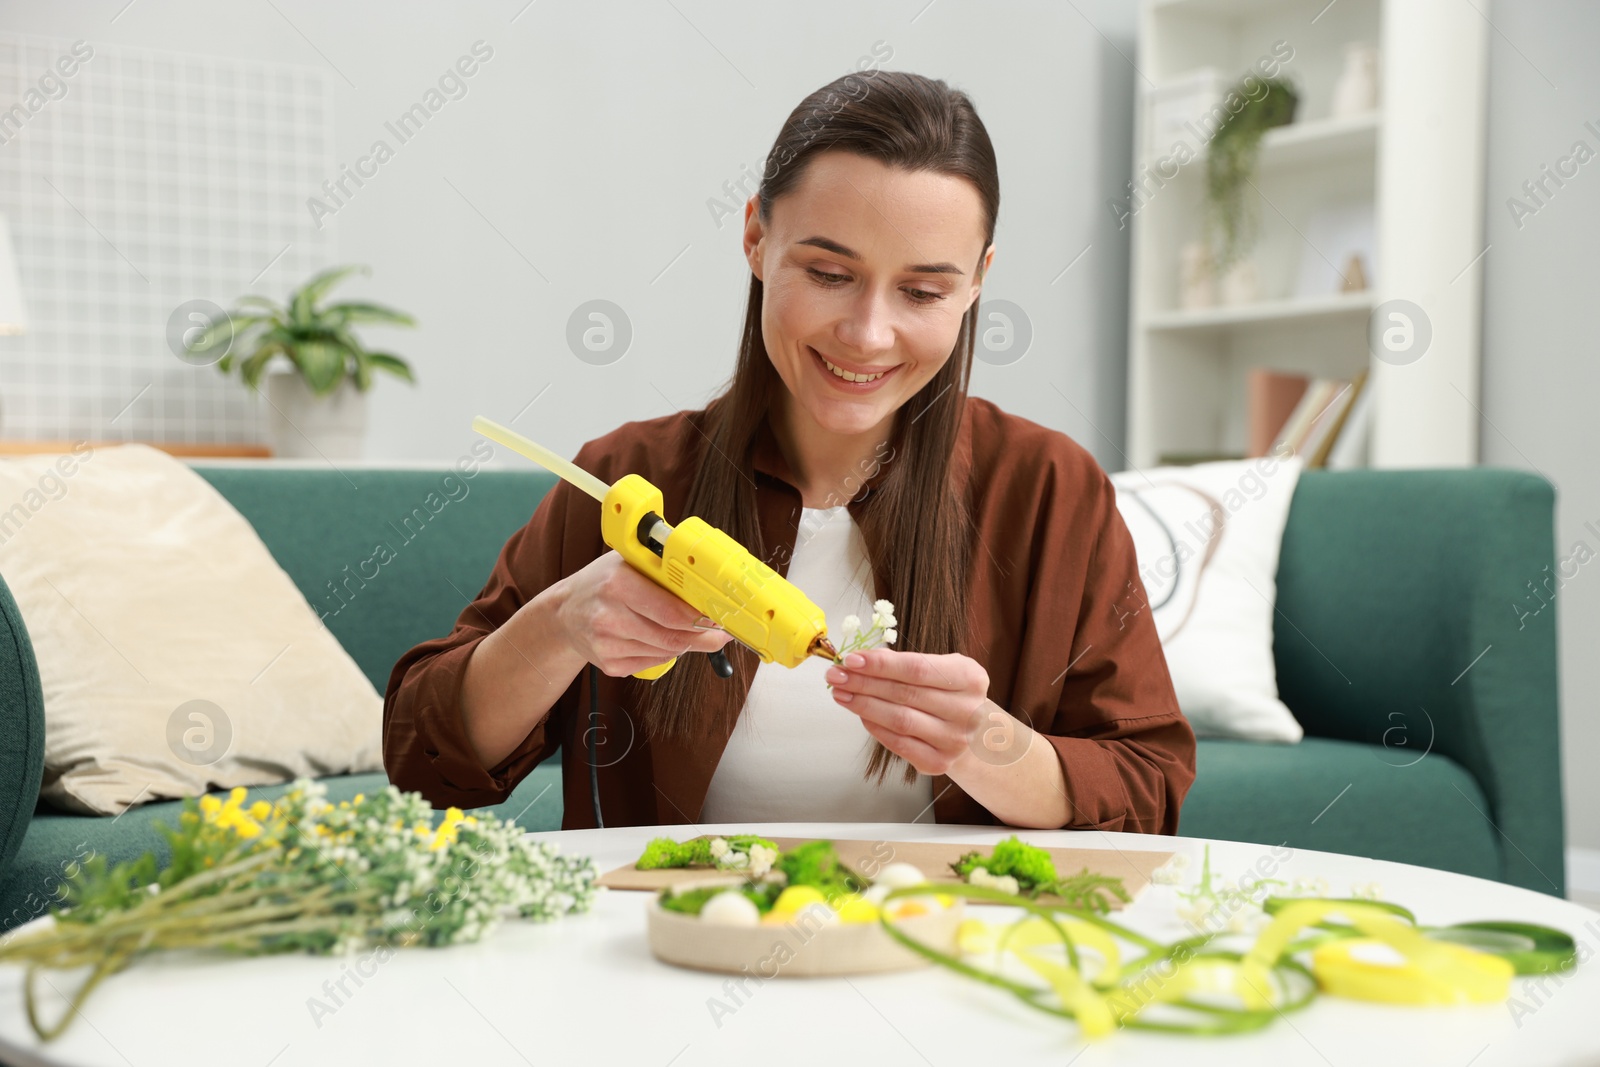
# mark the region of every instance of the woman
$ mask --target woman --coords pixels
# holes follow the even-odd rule
[[[967,395],[982,280],[992,260],[999,185],[991,143],[967,96],[937,80],[882,71],[840,79],[807,97],[784,124],[745,216],[744,249],[753,275],[737,365],[726,389],[703,409],[628,424],[583,446],[575,462],[608,482],[635,471],[663,490],[669,522],[695,514],[734,537],[817,602],[833,626],[886,598],[899,615],[896,643],[848,655],[842,668],[814,658],[794,670],[767,663],[625,563],[601,541],[599,507],[564,483],[553,488],[505,547],[486,585],[446,637],[419,644],[394,666],[385,698],[385,761],[392,781],[443,806],[500,803],[536,764],[562,749],[566,828],[627,824],[809,820],[930,821],[1175,833],[1181,801],[1194,777],[1194,737],[1178,706],[1109,477],[1072,439]],[[676,666],[652,683],[629,675],[682,654]],[[734,675],[719,678],[707,655],[722,649]]]

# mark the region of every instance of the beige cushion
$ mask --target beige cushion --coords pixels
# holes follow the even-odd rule
[[[136,803],[192,795],[220,787],[259,785],[310,776],[381,770],[381,696],[325,626],[243,517],[195,471],[157,449],[137,444],[0,460],[0,570],[24,618],[39,667],[46,718],[44,797],[56,805],[84,813],[117,814]]]

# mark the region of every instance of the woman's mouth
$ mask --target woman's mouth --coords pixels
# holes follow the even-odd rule
[[[807,344],[806,349],[813,358],[813,362],[835,387],[853,394],[859,394],[872,392],[881,387],[886,380],[900,369],[902,365],[898,364],[881,371],[863,374],[852,371],[833,363]]]

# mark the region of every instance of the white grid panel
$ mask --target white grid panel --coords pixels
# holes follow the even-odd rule
[[[0,210],[9,220],[30,325],[26,336],[0,337],[0,438],[255,443],[263,437],[262,403],[234,377],[225,378],[214,366],[192,366],[175,357],[167,342],[167,320],[181,303],[203,297],[227,309],[247,291],[282,298],[291,287],[332,262],[331,230],[315,230],[305,204],[332,170],[332,104],[326,79],[318,69],[94,44],[92,56],[68,79],[54,71],[58,58],[72,53],[74,41],[0,33],[0,121],[51,73],[67,91],[28,114],[21,128],[0,126]]]

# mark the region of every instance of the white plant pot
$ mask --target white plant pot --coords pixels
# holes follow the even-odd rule
[[[314,394],[298,370],[287,369],[268,371],[266,384],[268,442],[276,458],[321,458],[332,460],[361,458],[366,428],[366,397],[348,377],[329,395],[320,397]]]

